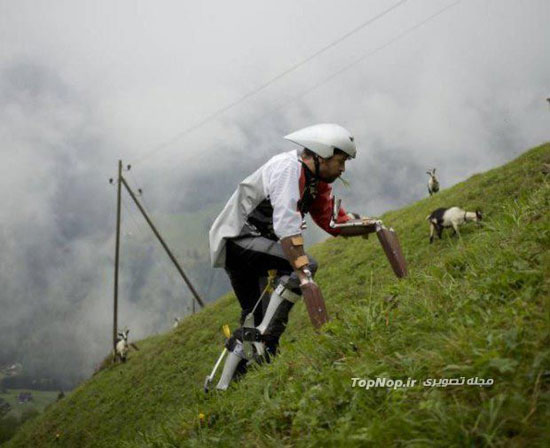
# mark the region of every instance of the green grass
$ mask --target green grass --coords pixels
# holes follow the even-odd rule
[[[0,398],[1,398],[10,404],[11,408],[10,412],[6,415],[20,418],[25,409],[34,409],[40,413],[45,407],[54,402],[57,398],[59,391],[45,391],[26,389],[8,389],[6,393],[0,393]],[[31,392],[33,399],[33,401],[23,404],[18,404],[18,397],[20,392]]]
[[[109,365],[61,401],[52,405],[38,418],[27,423],[6,446],[15,447],[64,446],[68,447],[291,446],[405,446],[409,447],[550,446],[550,180],[540,172],[541,163],[550,161],[549,143],[529,151],[511,163],[472,178],[403,209],[387,213],[382,218],[397,230],[409,265],[409,278],[397,282],[375,237],[364,239],[331,239],[310,249],[320,263],[317,280],[323,291],[332,320],[318,333],[313,331],[303,304],[296,305],[281,344],[281,353],[272,364],[255,368],[225,393],[203,394],[202,384],[223,346],[222,323],[235,328],[239,306],[231,293],[185,321],[177,330],[139,342],[140,352],[132,352],[126,364]],[[429,246],[426,216],[437,207],[456,205],[471,210],[482,208],[485,218],[481,228],[471,223],[461,228],[462,240],[444,233],[444,239]],[[467,386],[359,389],[350,387],[352,377],[406,379],[478,377],[495,380],[491,387]]]

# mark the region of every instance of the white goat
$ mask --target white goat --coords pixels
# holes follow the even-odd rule
[[[136,344],[132,343],[128,343],[128,337],[129,329],[126,329],[122,332],[118,332],[117,342],[115,348],[115,359],[113,360],[119,359],[123,362],[126,362],[127,355],[130,348],[139,351],[139,349]]]
[[[180,323],[180,319],[177,317],[176,318],[175,316],[174,321],[173,327],[174,329],[178,327]]]
[[[117,339],[115,354],[115,361],[118,357],[122,362],[126,362],[126,358],[129,350],[128,337],[129,330],[127,328],[122,332],[118,332]]]
[[[428,181],[428,191],[430,195],[431,196],[439,191],[439,181],[435,174],[436,168],[431,169],[426,172],[430,177]]]
[[[454,230],[454,234],[460,235],[458,228],[461,225],[467,222],[478,222],[482,220],[482,213],[479,209],[474,212],[467,212],[458,207],[452,207],[450,208],[439,208],[435,210],[426,218],[430,224],[430,245],[433,241],[434,237],[434,233],[437,229],[438,238],[441,239],[443,229],[452,227]]]

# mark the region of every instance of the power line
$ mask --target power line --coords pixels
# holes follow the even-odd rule
[[[376,16],[367,20],[352,30],[348,32],[331,42],[303,60],[290,67],[253,90],[247,93],[238,99],[216,110],[194,125],[185,129],[169,140],[150,150],[134,161],[134,164],[139,163],[174,143],[186,135],[198,129],[207,123],[262,91],[277,81],[305,64],[359,31],[383,17],[404,4],[408,0],[401,0]]]
[[[461,2],[461,0],[458,0],[453,3],[448,5],[409,28],[399,34],[382,45],[366,53],[357,59],[331,74],[317,83],[303,91],[299,94],[290,98],[282,102],[278,105],[259,117],[253,122],[257,122],[285,107],[296,102],[310,93],[324,85],[363,61],[367,58],[376,54],[393,44],[427,23],[433,20]],[[177,167],[173,165],[172,169],[176,169]]]
[[[453,3],[441,9],[420,22],[402,32],[384,44],[370,51],[354,61],[346,65],[345,66],[299,94],[282,103],[259,118],[261,119],[277,111],[283,107],[300,99],[325,84],[331,81],[341,74],[347,71],[367,58],[376,54],[404,37],[437,17],[458,4],[462,0],[458,0]]]

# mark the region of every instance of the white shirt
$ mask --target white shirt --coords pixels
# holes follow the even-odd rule
[[[213,224],[209,233],[211,262],[213,267],[223,267],[225,263],[225,245],[226,239],[238,236],[246,223],[249,214],[265,199],[269,199],[273,208],[273,228],[276,235],[280,239],[301,233],[302,218],[297,206],[300,197],[299,186],[300,176],[302,168],[297,149],[276,155],[241,182]]]

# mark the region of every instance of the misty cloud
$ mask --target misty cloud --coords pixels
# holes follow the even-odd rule
[[[109,351],[111,342],[115,213],[115,188],[107,180],[115,176],[118,159],[133,165],[126,177],[133,188],[143,188],[142,200],[201,293],[210,301],[230,288],[224,271],[210,269],[205,258],[208,226],[239,182],[273,155],[296,148],[281,136],[316,122],[337,122],[353,131],[360,150],[357,159],[349,163],[345,176],[352,188],[335,183],[335,191],[349,210],[374,216],[426,196],[427,168],[437,167],[443,188],[507,161],[528,148],[549,139],[550,115],[548,105],[550,70],[548,55],[550,4],[544,0],[521,3],[510,1],[464,2],[309,93],[305,91],[450,3],[433,0],[408,3],[296,70],[253,97],[195,131],[181,135],[212,112],[232,102],[388,7],[387,2],[280,2],[276,4],[211,2],[200,6],[169,1],[160,6],[130,2],[95,2],[93,6],[76,1],[42,5],[23,1],[3,6],[0,57],[0,252],[0,363],[21,361],[28,373],[48,375],[70,382],[87,375]],[[128,196],[124,192],[119,325],[131,328],[131,339],[169,329],[174,316],[189,313],[190,295]],[[181,219],[196,226],[191,237],[176,225]],[[308,242],[326,237],[310,227]]]

